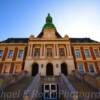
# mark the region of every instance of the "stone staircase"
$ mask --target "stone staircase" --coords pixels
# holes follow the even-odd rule
[[[96,89],[95,89],[83,80],[78,79],[77,77],[73,75],[70,75],[67,77],[68,79],[78,92],[78,100],[100,100],[100,95]],[[95,95],[95,93],[96,93],[96,94]]]
[[[78,92],[96,92],[96,90],[83,80],[81,80],[76,77],[72,75],[69,75],[68,78],[71,83],[76,89]]]
[[[23,76],[22,79],[17,82],[10,85],[11,86],[6,87],[4,91],[5,95],[3,94],[4,96],[8,95],[8,99],[7,97],[3,98],[0,98],[0,100],[43,100],[41,95],[41,98],[38,97],[38,93],[43,93],[43,88],[45,83],[47,84],[51,83],[50,84],[54,83],[58,85],[57,93],[60,93],[60,91],[65,91],[69,93],[79,92],[82,93],[95,92],[97,91],[84,81],[82,80],[80,80],[76,77],[72,75],[70,75],[66,77],[66,76],[62,74],[59,76],[55,76],[43,77],[38,74],[34,78],[30,76]],[[70,98],[66,96],[59,94],[57,95],[60,97],[56,99],[59,100],[99,100],[98,98],[96,99],[93,98],[93,99],[82,98],[78,96]],[[37,95],[33,95],[34,91],[38,91]]]
[[[23,100],[23,94],[24,92],[31,82],[33,78],[33,77],[26,76],[22,76],[24,77],[16,83],[11,84],[10,86],[6,87],[3,93],[1,93],[1,95],[0,100]]]

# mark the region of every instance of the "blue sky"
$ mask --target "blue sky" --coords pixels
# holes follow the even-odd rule
[[[45,23],[45,19],[48,13],[50,13],[53,18],[53,22],[55,25],[59,33],[63,36],[66,34],[70,36],[68,37],[89,37],[96,40],[100,41],[99,35],[100,33],[100,0],[0,0],[0,41],[10,37],[28,37],[32,34],[36,36],[39,34],[42,29],[42,28]]]

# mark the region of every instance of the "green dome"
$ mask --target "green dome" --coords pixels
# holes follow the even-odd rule
[[[43,28],[44,29],[56,29],[54,25],[51,23],[46,23]]]
[[[46,23],[43,28],[44,29],[56,29],[55,25],[52,23],[52,18],[49,13],[48,16],[46,18]]]

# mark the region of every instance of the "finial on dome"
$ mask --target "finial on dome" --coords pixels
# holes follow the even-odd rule
[[[50,16],[50,13],[48,13],[48,16]]]
[[[52,23],[52,16],[51,18],[50,13],[48,13],[48,16],[46,18],[46,23]]]

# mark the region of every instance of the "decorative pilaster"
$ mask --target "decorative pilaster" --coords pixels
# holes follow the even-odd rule
[[[57,57],[59,57],[59,51],[58,44],[56,44],[57,53]]]
[[[43,55],[45,58],[46,54],[46,48],[44,43],[44,50]]]
[[[27,55],[29,58],[30,54],[30,43],[28,46],[28,53]]]
[[[68,45],[66,43],[66,46],[67,56],[70,56],[69,49]]]
[[[5,63],[2,68],[2,72],[1,72],[3,75],[5,68]]]
[[[40,57],[44,56],[43,55],[43,44],[41,44],[40,53]]]
[[[16,69],[16,65],[14,65],[13,74],[14,74]]]
[[[69,52],[69,56],[72,56],[70,44],[68,44]]]
[[[32,46],[32,55],[31,55],[33,59],[34,55],[34,43]]]
[[[53,55],[55,58],[56,54],[55,49],[55,44],[53,45],[54,47]]]

